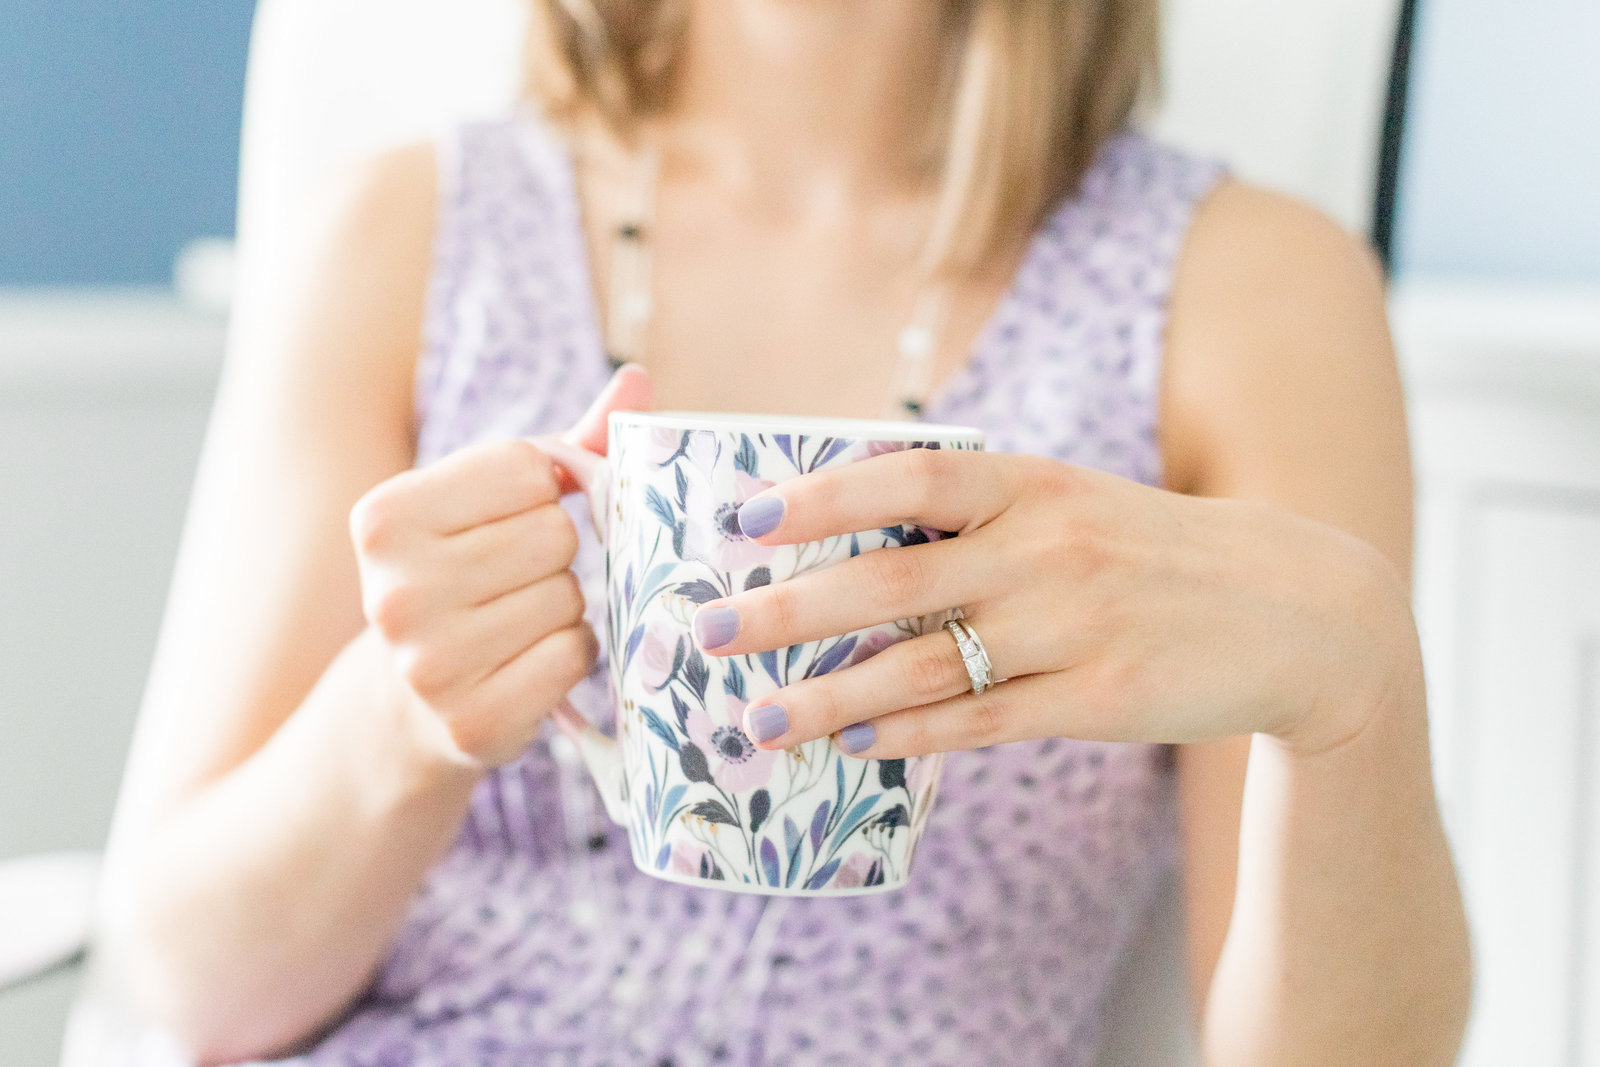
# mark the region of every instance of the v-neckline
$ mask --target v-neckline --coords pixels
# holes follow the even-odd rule
[[[574,254],[569,262],[578,275],[571,288],[582,297],[582,328],[588,334],[602,380],[608,379],[613,371],[607,349],[577,177],[577,164],[572,146],[535,115],[521,115],[517,120],[518,128],[529,136],[546,139],[559,161],[558,171],[561,222]],[[1052,207],[1040,225],[1031,234],[1011,278],[973,338],[962,361],[931,390],[920,414],[913,421],[941,421],[932,418],[935,411],[942,411],[970,380],[980,379],[997,346],[997,337],[1021,300],[1023,286],[1036,270],[1045,246],[1047,234],[1073,199],[1070,195]]]

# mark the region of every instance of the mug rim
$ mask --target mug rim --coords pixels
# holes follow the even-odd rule
[[[639,411],[612,411],[609,416],[610,423],[687,430],[707,430],[715,432],[749,432],[844,438],[853,440],[907,442],[933,440],[984,443],[984,431],[974,427],[925,423],[921,422],[772,414],[751,414],[686,411],[643,412]]]

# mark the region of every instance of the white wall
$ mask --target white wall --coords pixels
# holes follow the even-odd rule
[[[1600,61],[1600,0],[1421,0],[1398,238],[1399,266],[1403,275],[1475,274],[1503,277],[1600,281]]]

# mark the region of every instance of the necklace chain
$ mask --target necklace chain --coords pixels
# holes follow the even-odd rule
[[[612,235],[609,299],[606,311],[607,357],[613,368],[643,360],[653,308],[651,241],[659,179],[659,155],[654,146],[645,146],[635,154],[633,180]],[[892,420],[920,419],[932,390],[932,368],[946,325],[946,302],[944,288],[928,280],[920,286],[907,322],[896,336],[897,357],[883,417]]]

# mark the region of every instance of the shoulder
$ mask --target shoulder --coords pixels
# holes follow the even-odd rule
[[[265,222],[241,241],[241,278],[228,359],[232,376],[262,384],[275,380],[294,385],[297,394],[361,401],[365,408],[380,409],[398,430],[407,428],[410,374],[415,364],[431,261],[437,185],[434,144],[418,143],[336,167],[311,186],[291,216]]]
[[[407,145],[356,160],[328,174],[313,197],[311,207],[312,221],[329,253],[411,252],[390,265],[418,267],[432,241],[439,187],[439,145],[428,140]],[[371,266],[381,270],[385,265],[376,261]]]
[[[1290,299],[1290,310],[1304,311],[1331,300],[1354,301],[1382,310],[1383,281],[1379,264],[1369,245],[1320,212],[1292,198],[1228,178],[1218,183],[1197,206],[1180,260],[1173,300],[1201,304],[1231,290],[1240,298],[1254,293],[1264,307]],[[1245,291],[1235,288],[1242,283],[1249,283]]]
[[[1328,434],[1323,448],[1345,445],[1348,438],[1377,424],[1386,447],[1405,448],[1399,384],[1386,318],[1384,280],[1376,257],[1366,243],[1312,208],[1284,196],[1225,179],[1198,206],[1178,260],[1171,296],[1162,394],[1162,419],[1169,485],[1188,491],[1227,491],[1241,465],[1258,464],[1267,450],[1292,457],[1295,440],[1312,437],[1313,426]],[[1346,414],[1341,421],[1327,414],[1337,404]]]

